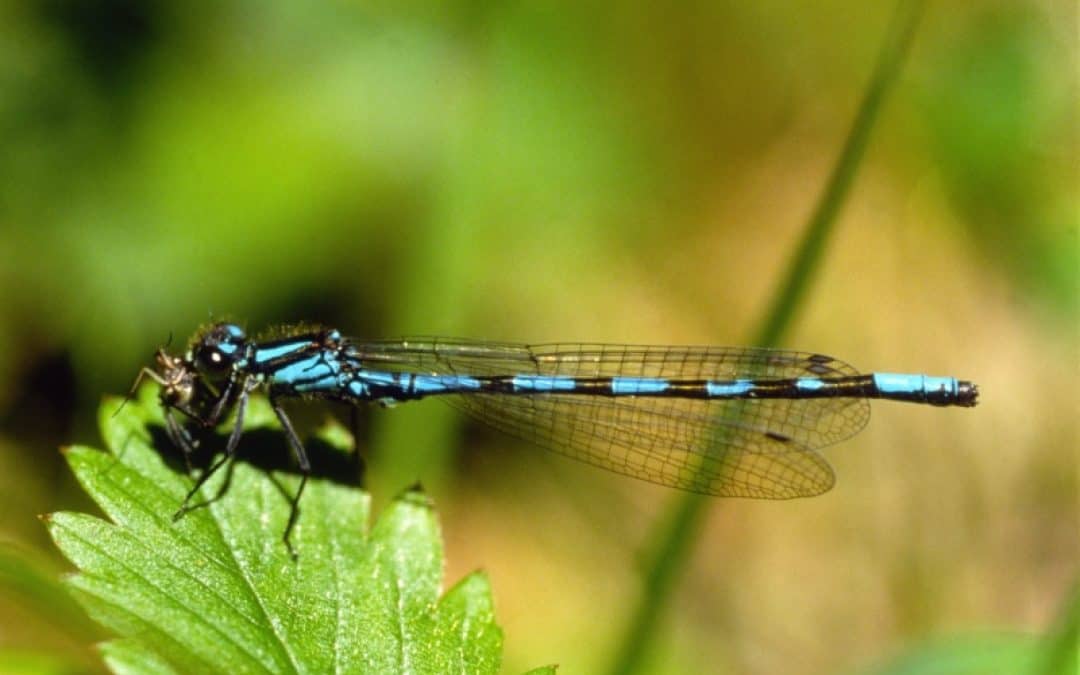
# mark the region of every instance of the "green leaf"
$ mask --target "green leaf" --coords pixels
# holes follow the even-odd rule
[[[79,446],[65,451],[68,462],[81,484],[107,514],[109,521],[79,513],[56,513],[46,520],[55,543],[79,569],[67,582],[90,616],[122,637],[103,648],[107,664],[116,672],[459,672],[482,673],[499,670],[502,634],[495,622],[489,583],[481,573],[471,574],[440,598],[443,558],[440,534],[432,506],[421,493],[411,490],[393,502],[368,532],[370,501],[366,493],[324,477],[309,480],[292,540],[298,556],[294,561],[281,539],[299,477],[293,472],[266,472],[241,459],[209,480],[196,500],[208,502],[174,521],[173,516],[193,481],[166,463],[172,452],[151,447],[147,423],[158,418],[157,405],[131,402],[115,415],[119,400],[107,400],[100,411],[102,431],[110,453]],[[272,418],[264,401],[254,401],[249,419],[263,424]],[[248,434],[242,442],[241,457],[250,456],[252,440],[266,435]]]

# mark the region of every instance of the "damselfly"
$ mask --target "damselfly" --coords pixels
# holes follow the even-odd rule
[[[222,456],[200,475],[176,515],[183,515],[200,486],[234,454],[241,436],[245,408],[253,391],[265,390],[302,473],[284,536],[287,545],[310,466],[305,448],[281,406],[284,401],[299,398],[388,405],[431,397],[443,399],[484,424],[601,468],[658,484],[707,495],[783,499],[818,495],[833,486],[833,470],[815,450],[852,436],[868,422],[870,397],[945,406],[975,406],[978,394],[976,384],[949,377],[859,372],[844,362],[816,353],[753,348],[642,346],[563,343],[532,345],[435,338],[365,341],[347,338],[334,329],[300,330],[276,339],[251,340],[237,324],[216,323],[196,334],[183,356],[170,355],[163,346],[156,354],[157,371],[146,368],[139,374],[157,380],[169,438],[189,456],[196,447],[191,431],[172,414],[177,410],[201,428],[216,427],[233,409],[237,413]]]

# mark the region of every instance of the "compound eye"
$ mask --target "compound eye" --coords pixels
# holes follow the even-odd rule
[[[232,366],[233,358],[228,355],[218,346],[204,346],[196,351],[196,366],[202,371],[209,373],[221,373],[226,371]]]
[[[212,377],[224,375],[228,373],[236,362],[242,355],[244,343],[243,333],[233,326],[227,324],[223,324],[215,327],[200,340],[195,347],[193,357],[195,367],[201,372]]]

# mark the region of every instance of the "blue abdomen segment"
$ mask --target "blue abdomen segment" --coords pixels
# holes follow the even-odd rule
[[[669,389],[671,382],[668,378],[624,377],[612,377],[610,386],[612,394],[616,396],[623,395],[651,395],[662,394]]]
[[[559,376],[533,375],[517,375],[510,378],[511,389],[510,393],[539,393],[572,392],[579,388],[579,380],[573,377]]]
[[[883,394],[890,393],[901,393],[947,392],[956,395],[958,382],[955,378],[947,377],[935,377],[918,374],[874,373],[873,378],[875,385]]]
[[[974,405],[975,388],[969,383],[960,381],[952,377],[941,377],[918,374],[875,373],[871,375],[877,398],[928,403],[936,405]]]
[[[753,389],[755,385],[753,381],[746,379],[740,379],[732,381],[707,381],[704,388],[707,396],[711,398],[742,398],[749,394]]]

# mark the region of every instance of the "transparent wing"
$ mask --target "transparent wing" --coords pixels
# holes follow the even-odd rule
[[[471,394],[447,396],[448,402],[491,427],[596,466],[658,484],[711,495],[782,499],[819,494],[833,485],[833,471],[815,449],[847,438],[862,429],[869,417],[869,404],[862,398],[716,400],[646,397],[602,397],[567,394],[508,395]],[[435,374],[504,375],[528,374],[590,378],[612,376],[726,380],[748,378],[824,377],[854,375],[859,372],[843,362],[817,354],[767,349],[570,344],[519,345],[430,338],[352,344],[351,349],[367,368]]]

